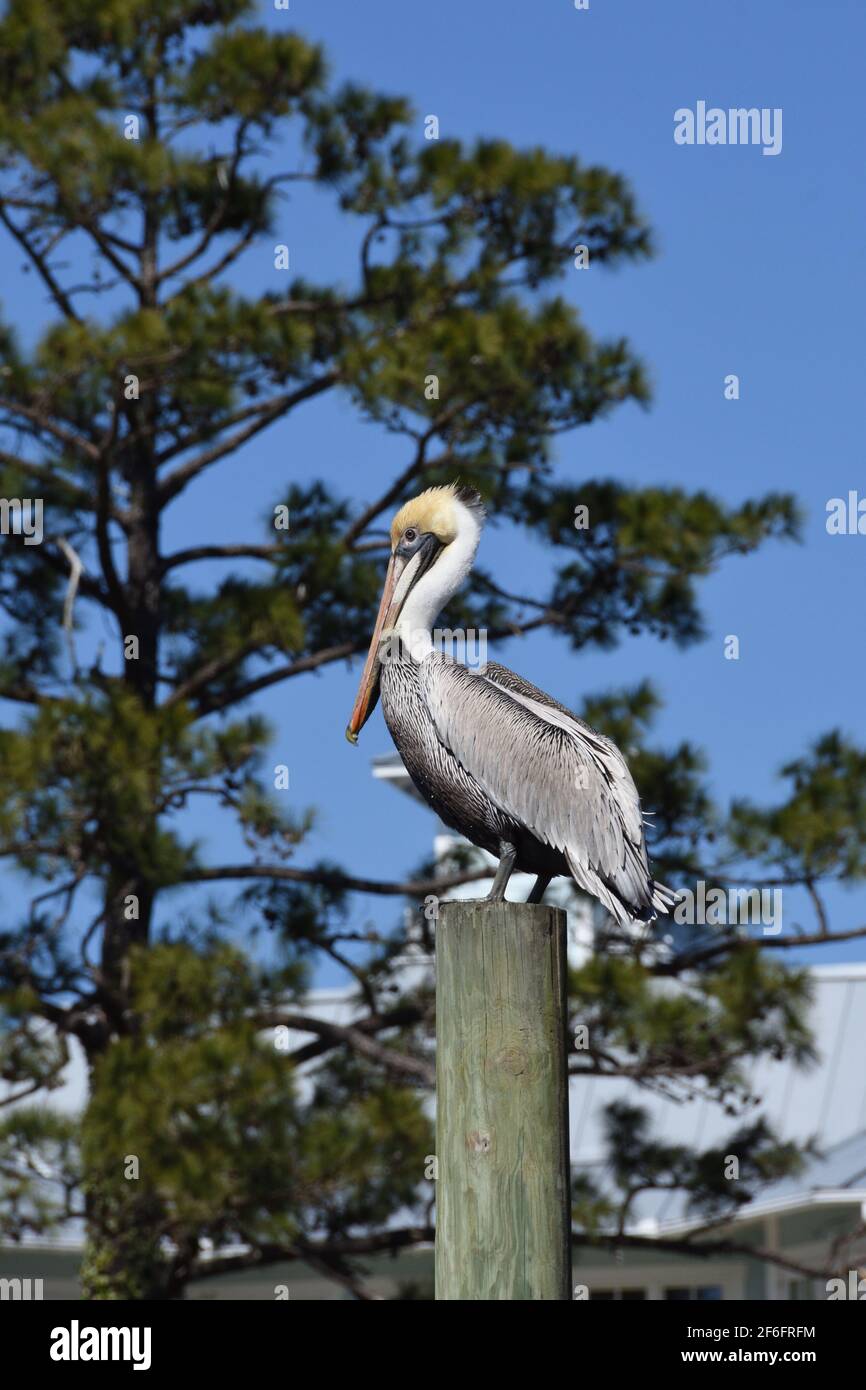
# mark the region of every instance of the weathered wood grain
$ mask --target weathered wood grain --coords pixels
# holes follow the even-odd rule
[[[436,1300],[566,1300],[570,1298],[570,1213],[566,1039],[566,913],[544,904],[453,902],[442,904],[436,928],[437,980],[437,1189]]]

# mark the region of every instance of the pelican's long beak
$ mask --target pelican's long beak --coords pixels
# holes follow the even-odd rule
[[[355,745],[360,731],[372,713],[378,700],[382,659],[379,653],[383,638],[395,627],[407,598],[413,587],[434,561],[442,547],[433,534],[423,537],[420,545],[410,559],[395,553],[390,559],[378,612],[354,707],[346,731],[346,738]]]
[[[400,577],[405,567],[405,561],[392,554],[390,559],[376,620],[356,699],[346,731],[346,738],[355,745],[360,731],[372,713],[378,700],[381,665],[379,649],[383,633],[394,625],[405,600],[405,593],[395,602],[395,594]]]

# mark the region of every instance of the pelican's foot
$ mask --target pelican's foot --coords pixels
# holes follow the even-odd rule
[[[508,842],[504,841],[500,843],[500,862],[490,891],[483,901],[497,903],[505,900],[505,893],[516,859],[516,847]]]

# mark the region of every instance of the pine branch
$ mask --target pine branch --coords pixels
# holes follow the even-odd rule
[[[39,429],[49,434],[60,442],[73,449],[84,454],[90,459],[96,461],[99,457],[99,449],[93,442],[77,432],[55,422],[48,411],[8,398],[0,397],[0,409],[6,410],[11,416],[18,416],[32,423]]]
[[[26,682],[20,681],[5,683],[0,682],[0,700],[8,700],[12,702],[37,706],[43,704],[50,703],[50,699],[35,687]]]
[[[169,708],[184,701],[192,699],[199,691],[204,689],[255,653],[263,646],[260,638],[255,638],[222,656],[214,658],[203,666],[193,675],[176,687],[163,703],[163,708]]]
[[[130,268],[114,248],[119,247],[129,247],[134,253],[141,254],[141,247],[133,247],[131,243],[126,243],[116,236],[105,231],[93,217],[85,216],[80,208],[71,214],[76,225],[83,229],[92,239],[101,253],[115,270],[120,278],[141,296],[145,288],[143,279]]]
[[[231,880],[270,879],[289,882],[308,883],[340,891],[352,891],[390,896],[420,897],[439,894],[450,888],[489,877],[489,869],[485,867],[441,877],[414,881],[394,882],[357,877],[328,869],[297,869],[284,865],[226,865],[187,870],[176,880],[177,884]]]
[[[70,500],[75,506],[88,511],[94,511],[94,500],[92,495],[66,479],[62,474],[58,474],[51,466],[28,460],[0,448],[0,462],[10,468],[24,472],[40,484],[50,487],[59,486],[68,490]]]
[[[362,652],[367,645],[365,641],[359,640],[339,644],[302,658],[252,679],[227,692],[211,695],[205,694],[196,705],[199,717],[229,708],[263,689],[280,682]],[[206,684],[199,673],[186,682],[187,687],[191,687],[183,698],[204,689]],[[181,698],[176,690],[168,699],[167,703],[172,703]]]
[[[213,239],[219,232],[224,223],[236,185],[238,169],[247,152],[243,146],[250,122],[242,118],[235,129],[234,148],[226,180],[225,195],[214,210],[202,235],[194,246],[156,276],[156,283],[160,284],[179,274],[197,261],[207,250]]]
[[[423,1059],[399,1052],[375,1041],[368,1032],[353,1025],[341,1025],[308,1015],[275,1009],[259,1014],[256,1021],[263,1027],[284,1027],[300,1032],[312,1033],[334,1045],[343,1043],[354,1051],[399,1076],[420,1081],[431,1088],[435,1085],[435,1065]]]
[[[354,541],[360,537],[370,524],[387,509],[394,506],[400,499],[409,482],[446,465],[457,461],[450,449],[432,460],[426,458],[427,448],[431,440],[457,413],[466,408],[467,402],[461,401],[438,417],[423,435],[418,439],[415,456],[391,486],[363,511],[347,529],[343,537],[343,543],[350,549]]]
[[[184,282],[183,289],[184,294],[193,288],[209,284],[236,260],[261,232],[261,227],[253,222],[243,235],[235,242],[205,271]],[[288,173],[270,177],[262,186],[262,198],[275,187],[282,182],[308,181],[315,182],[315,176],[309,175]],[[205,244],[204,241],[196,254],[187,260],[188,264],[202,255],[210,241],[210,236]],[[177,272],[177,264],[175,269],[162,275],[159,279],[164,279]]]
[[[282,547],[278,544],[267,545],[243,544],[227,544],[223,545],[200,545],[162,557],[162,573],[187,564],[204,560],[236,558],[251,558],[271,561],[280,554]]]
[[[312,1257],[325,1259],[362,1257],[384,1252],[395,1254],[400,1250],[423,1244],[432,1244],[435,1238],[435,1229],[430,1225],[407,1227],[397,1227],[360,1236],[345,1236],[314,1243],[302,1238],[287,1244],[262,1242],[236,1255],[224,1255],[196,1262],[189,1277],[196,1282],[239,1270],[264,1267],[282,1262],[305,1261]]]
[[[24,230],[16,226],[7,213],[5,205],[6,200],[1,200],[0,205],[0,220],[14,238],[27,254],[50,293],[52,298],[67,319],[80,323],[81,319],[68,296],[59,283],[50,268],[44,255],[28,238]]]
[[[216,427],[210,418],[200,426],[188,432],[180,439],[167,446],[156,455],[156,466],[161,466],[176,456],[187,451],[200,443],[212,440],[216,432],[225,430],[250,419],[258,419],[274,402],[270,401],[247,405],[220,419]]]
[[[352,1027],[354,1031],[368,1037],[389,1029],[409,1027],[425,1020],[425,1012],[417,1005],[401,1005],[384,1013],[371,1013],[353,1022]],[[325,1054],[341,1044],[341,1040],[316,1028],[317,1040],[303,1045],[288,1055],[287,1060],[297,1065],[313,1060]]]
[[[651,968],[653,974],[660,976],[675,976],[738,950],[749,949],[759,945],[761,949],[792,949],[866,937],[866,925],[851,930],[832,932],[829,936],[823,931],[809,934],[782,936],[744,936],[730,937],[697,951],[679,954],[672,961],[658,963]]]
[[[335,385],[341,377],[337,371],[331,371],[306,384],[294,392],[283,396],[263,407],[259,417],[244,428],[199,454],[175,470],[163,479],[159,487],[159,504],[162,509],[206,468],[215,462],[233,452],[297,405],[321,394]]]

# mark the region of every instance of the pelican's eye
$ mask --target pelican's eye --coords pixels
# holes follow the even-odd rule
[[[409,543],[413,543],[417,538],[417,531],[413,528],[409,528],[404,534],[404,540]]]

